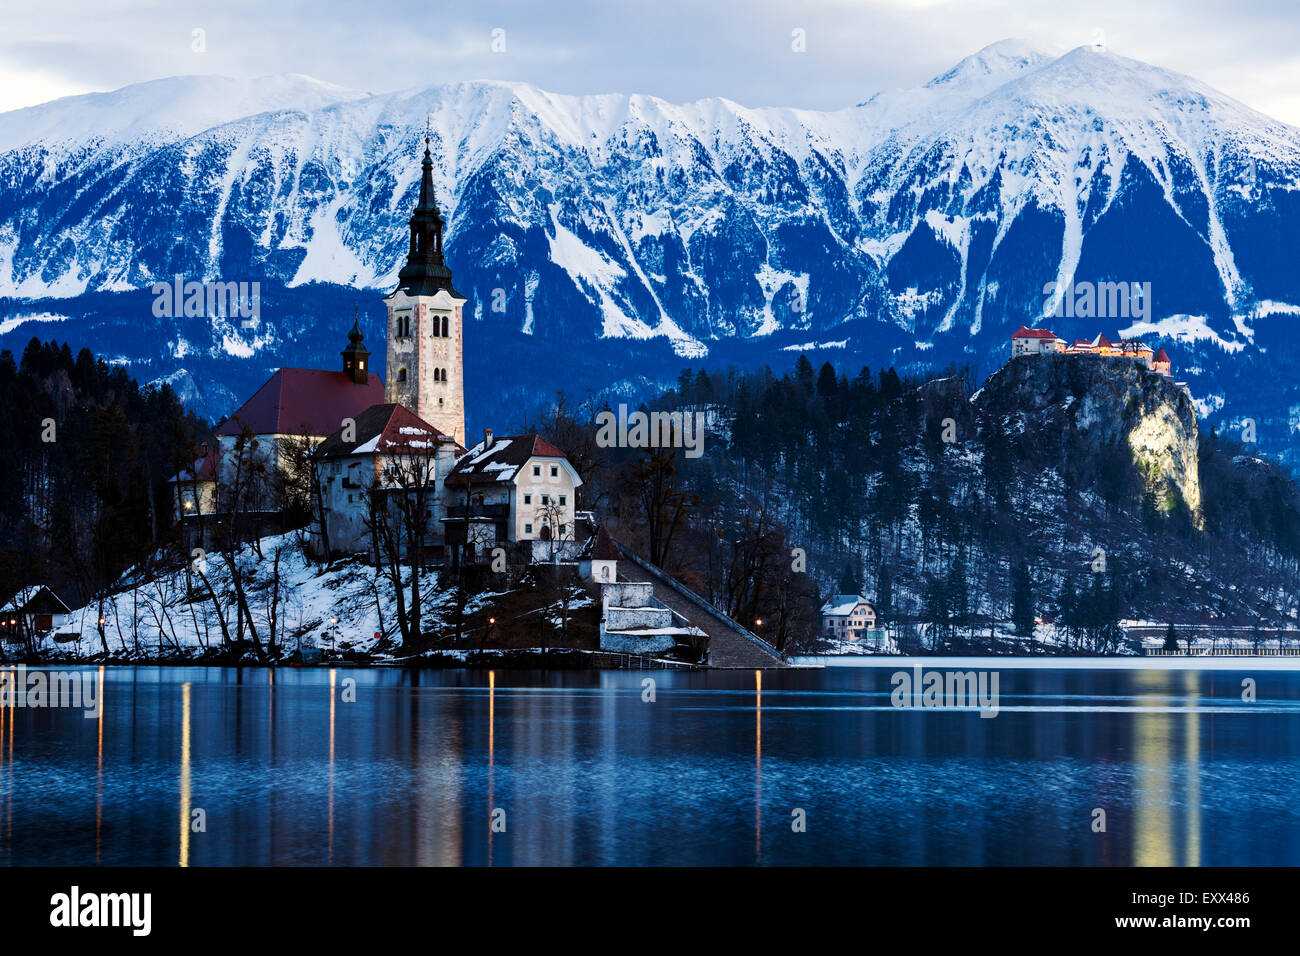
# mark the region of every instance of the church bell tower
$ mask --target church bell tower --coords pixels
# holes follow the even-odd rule
[[[443,237],[445,222],[436,203],[432,176],[433,162],[426,136],[418,201],[409,222],[410,237],[407,261],[399,273],[397,288],[384,299],[387,309],[387,353],[385,402],[398,403],[464,445],[466,440],[463,388],[463,306],[467,300],[453,288],[451,272],[443,259]]]
[[[343,371],[356,384],[363,385],[367,384],[369,351],[363,346],[363,334],[359,327],[359,319],[354,318],[354,325],[348,336],[349,344],[341,353],[343,361]]]

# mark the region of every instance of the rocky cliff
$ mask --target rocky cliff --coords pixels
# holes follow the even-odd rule
[[[1199,475],[1197,417],[1188,391],[1131,359],[1057,355],[1017,357],[992,375],[972,399],[980,418],[999,423],[1028,463],[1058,468],[1071,484],[1096,484],[1106,493],[1121,494],[1141,489],[1160,511],[1171,511],[1185,505],[1194,524],[1201,526],[1201,493]]]

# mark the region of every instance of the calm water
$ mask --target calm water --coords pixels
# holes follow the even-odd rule
[[[13,709],[5,713],[0,768],[0,862],[8,864],[467,864],[1197,864],[1300,864],[1300,673],[1001,670],[999,715],[989,720],[971,711],[905,711],[891,707],[889,668],[763,673],[760,694],[754,673],[495,672],[437,672],[141,668],[105,670],[101,718],[68,709]],[[1242,676],[1258,680],[1258,701],[1241,702]],[[1094,807],[1106,810],[1106,833],[1092,832]],[[206,833],[184,826],[197,809],[206,817]],[[656,701],[642,701],[642,679],[656,680]],[[807,832],[792,832],[793,811],[805,811]],[[491,832],[492,810],[504,811],[505,832]]]

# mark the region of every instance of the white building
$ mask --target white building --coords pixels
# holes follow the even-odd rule
[[[617,581],[617,564],[620,554],[602,525],[596,534],[590,537],[578,556],[578,569],[580,578],[599,583],[612,583]]]
[[[375,519],[372,510],[393,504],[394,497],[403,496],[424,508],[425,539],[422,544],[426,558],[440,562],[444,554],[443,522],[445,518],[444,481],[464,449],[452,439],[399,404],[374,405],[356,418],[355,423],[328,436],[314,453],[318,478],[317,500],[314,507],[313,544],[317,552],[356,553],[374,549],[371,525]]]
[[[872,605],[859,595],[841,594],[832,596],[821,609],[824,636],[843,641],[856,642],[867,632],[876,629],[876,614]]]
[[[292,467],[288,456],[308,456],[324,439],[373,406],[384,403],[384,381],[368,371],[368,351],[364,348],[359,327],[355,322],[342,354],[342,371],[280,367],[226,422],[216,429],[218,482],[212,507],[219,513],[230,508],[229,496],[237,494],[241,511],[274,512],[282,502],[276,500],[275,475]],[[191,495],[192,508],[184,516],[192,518],[203,497]]]
[[[467,533],[473,543],[484,545],[528,542],[532,561],[545,561],[577,555],[576,492],[583,480],[560,450],[536,434],[496,437],[491,429],[485,429],[484,439],[462,456],[446,480],[447,543],[464,541]]]
[[[1030,329],[1022,325],[1011,337],[1011,354],[1012,358],[1023,355],[1064,352],[1067,347],[1067,343],[1050,330],[1036,329]]]

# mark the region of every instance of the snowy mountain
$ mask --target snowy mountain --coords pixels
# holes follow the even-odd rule
[[[1151,282],[1150,314],[1043,321],[1066,338],[1134,333],[1166,347],[1205,415],[1219,423],[1255,418],[1261,442],[1284,451],[1300,418],[1294,315],[1300,311],[1300,280],[1288,251],[1300,247],[1300,133],[1188,77],[1086,46],[1054,58],[1016,40],[981,50],[918,89],[881,93],[844,110],[755,109],[717,98],[679,105],[640,95],[561,96],[524,84],[475,82],[367,96],[298,76],[242,81],[187,76],[0,114],[0,344],[19,348],[32,334],[64,336],[121,357],[145,378],[178,376],[210,415],[280,363],[332,362],[355,305],[373,350],[382,333],[377,298],[342,287],[388,290],[401,263],[426,123],[430,129],[439,199],[449,219],[448,257],[474,323],[467,337],[470,405],[501,399],[502,358],[517,366],[509,402],[585,386],[635,391],[641,378],[664,380],[687,361],[765,361],[780,349],[834,347],[872,365],[1000,364],[1012,329],[1041,321],[1048,282]],[[243,324],[221,317],[156,320],[148,287],[179,274],[187,279],[262,282],[262,321]],[[563,382],[554,381],[552,358],[577,364]]]

